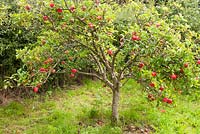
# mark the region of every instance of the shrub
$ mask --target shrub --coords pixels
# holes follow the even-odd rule
[[[26,45],[28,48],[32,47],[31,44],[33,44],[36,40],[37,42],[37,37],[40,32],[40,21],[33,15],[35,14],[30,12],[28,13],[24,13],[22,12],[22,8],[16,0],[8,2],[1,2],[0,9],[1,10],[0,17],[0,26],[1,24],[0,31],[0,69],[0,73],[2,77],[0,83],[4,78],[4,76],[9,76],[14,73],[16,73],[16,70],[22,67],[21,60],[17,59],[16,58],[16,49],[23,49]]]

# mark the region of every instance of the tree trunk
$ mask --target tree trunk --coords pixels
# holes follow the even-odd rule
[[[119,115],[118,114],[118,110],[119,100],[120,94],[119,93],[119,89],[117,88],[118,89],[113,89],[113,93],[112,108],[112,120],[111,120],[113,125],[116,125],[118,122]]]

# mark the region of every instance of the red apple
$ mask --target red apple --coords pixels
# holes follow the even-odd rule
[[[70,12],[73,12],[71,13],[75,12],[75,6],[72,6],[69,8]]]
[[[39,88],[38,87],[34,87],[33,90],[36,94],[37,93]]]
[[[168,104],[172,104],[172,99],[168,99],[167,102]]]
[[[71,78],[75,77],[75,74],[71,73],[70,76]]]
[[[113,52],[110,48],[107,52],[107,54],[111,55],[109,56],[113,55]]]
[[[140,62],[142,63],[139,63],[138,67],[141,68],[143,68],[144,64],[145,63]]]
[[[149,99],[153,97],[153,95],[152,94],[148,94],[148,97]]]
[[[184,66],[186,68],[190,65],[187,63],[185,63]]]
[[[162,86],[158,89],[161,91],[165,90],[164,89],[164,87]]]
[[[71,71],[73,74],[77,73],[77,69],[71,69]]]
[[[162,101],[164,102],[168,102],[168,98],[165,97],[165,99],[164,97]]]
[[[88,23],[89,28],[93,29],[94,27],[95,26],[91,23]]]
[[[198,59],[197,64],[200,65],[200,60],[199,61]]]
[[[43,16],[43,20],[46,21],[48,20],[48,16]]]
[[[65,64],[65,61],[61,61],[61,64]]]
[[[174,80],[177,79],[177,75],[173,74],[169,77]]]
[[[25,9],[29,11],[31,8],[28,4],[27,6],[26,4]]]
[[[152,72],[152,76],[154,77],[158,74],[156,72]]]
[[[99,20],[102,20],[103,19],[102,16],[97,16],[98,21]]]
[[[45,59],[44,64],[48,64],[48,61],[46,60]]]
[[[86,6],[82,6],[81,10],[82,8],[82,11],[84,11],[88,8]]]
[[[152,82],[148,85],[151,87],[155,87],[155,83]]]
[[[57,71],[54,69],[50,72],[55,73]]]
[[[155,97],[151,94],[148,95],[149,100],[153,101],[154,99],[155,101]]]
[[[50,3],[50,7],[53,8],[55,6],[54,3]]]
[[[58,13],[62,13],[64,11],[60,8],[58,8],[57,11]]]
[[[140,37],[136,35],[132,35],[132,38],[130,38],[134,41],[139,41],[140,39]]]
[[[39,71],[43,73],[48,71],[44,68],[40,68]]]
[[[153,100],[156,98],[151,94],[148,94],[148,99],[152,101]]]

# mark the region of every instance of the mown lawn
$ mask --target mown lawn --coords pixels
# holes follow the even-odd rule
[[[172,134],[200,134],[200,101],[192,101],[189,96],[180,96],[181,99],[175,98],[175,105],[161,105],[156,108],[156,102],[148,102],[146,98],[146,94],[142,93],[141,89],[134,81],[130,81],[125,85],[121,91],[120,114],[120,122],[119,126],[112,127],[110,124],[111,104],[112,96],[111,91],[107,88],[102,86],[104,85],[97,81],[86,80],[83,86],[79,86],[63,90],[57,90],[52,94],[49,93],[45,96],[37,96],[32,99],[28,99],[21,102],[12,102],[5,106],[0,106],[0,133],[5,134],[79,134],[120,134],[124,133],[135,134],[139,133]]]

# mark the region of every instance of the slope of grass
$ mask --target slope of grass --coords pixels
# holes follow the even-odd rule
[[[119,126],[113,127],[110,124],[111,105],[112,95],[111,91],[107,88],[102,86],[104,85],[97,81],[86,80],[84,86],[76,87],[70,90],[58,90],[50,96],[47,95],[42,97],[38,96],[32,99],[28,99],[21,102],[12,102],[8,105],[0,108],[0,133],[5,134],[76,134],[80,132],[80,134],[119,134],[123,133],[127,126],[133,126],[141,128],[152,128],[155,130],[150,133],[163,134],[196,134],[200,133],[200,103],[196,101],[190,101],[189,96],[181,96],[181,99],[177,99],[175,105],[171,106],[164,105],[157,107],[155,102],[148,102],[146,98],[146,94],[142,93],[139,86],[133,81],[129,81],[121,91],[121,99],[119,111],[120,111],[120,122]],[[166,112],[160,112],[164,110]]]

